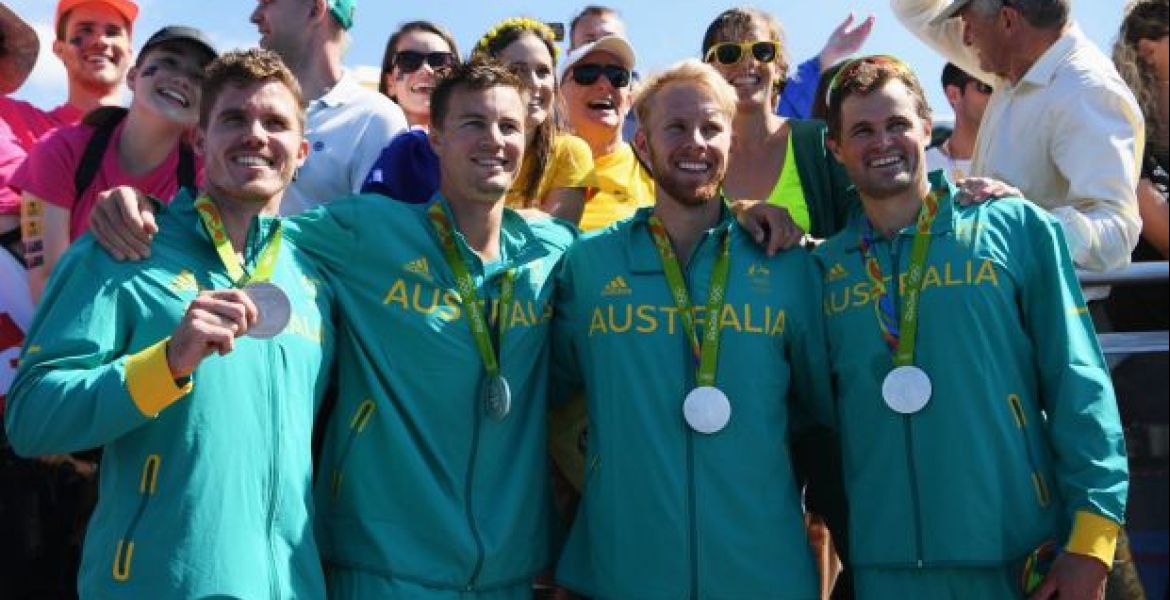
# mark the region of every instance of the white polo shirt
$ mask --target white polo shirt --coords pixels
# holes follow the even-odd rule
[[[950,0],[892,0],[892,7],[904,25],[957,66],[994,86],[979,130],[971,168],[972,175],[1000,179],[1020,189],[1025,197],[1048,209],[1062,224],[1074,262],[1083,269],[1102,270],[1126,267],[1139,238],[1141,223],[1137,207],[1136,188],[1144,143],[1144,121],[1138,103],[1108,58],[1074,24],[1042,55],[1016,85],[979,69],[976,51],[962,43],[962,21],[956,17],[938,25],[930,24]]]
[[[358,192],[366,175],[389,140],[407,127],[406,119],[397,104],[375,91],[364,88],[352,74],[346,71],[336,85],[321,97],[310,102],[307,108],[306,137],[309,144],[309,156],[282,199],[281,212],[285,215],[298,214],[320,204]]]

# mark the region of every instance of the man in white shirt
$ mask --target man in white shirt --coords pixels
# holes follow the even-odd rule
[[[1139,236],[1140,224],[1135,193],[1145,126],[1136,100],[1107,57],[1069,19],[1069,0],[891,0],[892,8],[904,25],[953,63],[994,88],[983,118],[972,160],[972,175],[999,179],[1019,188],[1023,195],[1050,210],[1062,223],[1076,266],[1097,271],[1125,267]]]
[[[311,98],[307,108],[306,138],[310,145],[309,157],[285,195],[281,208],[282,214],[296,214],[312,207],[359,191],[365,176],[390,138],[407,127],[405,117],[396,104],[380,94],[362,87],[354,75],[342,69],[342,57],[348,44],[348,30],[352,25],[356,0],[259,0],[250,18],[261,34],[260,46],[278,53],[298,79],[306,98]]]
[[[952,181],[956,181],[967,178],[971,172],[971,159],[980,125],[992,90],[991,86],[973,77],[952,63],[947,63],[942,72],[941,81],[948,103],[954,112],[954,126],[951,134],[941,144],[929,148],[925,153],[928,172],[943,169]]]

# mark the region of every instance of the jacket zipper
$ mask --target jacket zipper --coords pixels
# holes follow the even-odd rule
[[[274,547],[275,510],[279,488],[279,475],[280,471],[277,465],[280,455],[280,438],[281,422],[279,409],[281,405],[274,396],[271,383],[273,375],[271,367],[274,360],[274,350],[271,342],[266,345],[266,363],[269,373],[268,382],[268,402],[271,414],[271,447],[269,480],[270,484],[269,497],[267,509],[267,541],[269,576],[271,596],[274,600],[279,600],[279,585],[276,567],[276,555]]]
[[[474,539],[476,547],[476,561],[470,576],[464,589],[469,592],[474,591],[476,583],[482,569],[485,557],[485,551],[482,539],[473,510],[472,492],[473,488],[474,470],[477,458],[481,424],[481,418],[478,394],[472,403],[473,421],[473,432],[471,453],[469,457],[467,474],[465,484],[465,510],[468,524]]]
[[[129,525],[123,538],[118,541],[112,569],[112,575],[115,581],[124,582],[129,580],[134,548],[134,534],[151,498],[157,492],[157,484],[161,458],[159,454],[151,454],[146,457],[140,479],[139,491],[141,499],[138,508]]]
[[[334,464],[330,485],[332,498],[338,498],[343,477],[343,470],[357,435],[361,433],[367,425],[376,409],[375,403],[370,399],[365,399],[358,407],[351,419],[349,430],[342,451]]]
[[[1017,394],[1009,394],[1008,400],[1015,422],[1019,429],[1030,469],[1030,475],[1038,503],[1043,508],[1047,508],[1050,503],[1050,496],[1047,484],[1038,466],[1030,441],[1027,426],[1027,421],[1020,398]]]

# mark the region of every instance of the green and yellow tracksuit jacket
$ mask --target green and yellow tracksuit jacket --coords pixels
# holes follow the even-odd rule
[[[860,250],[862,215],[815,251],[823,270],[824,306],[850,508],[851,558],[855,567],[999,566],[1017,560],[1048,539],[1064,544],[1068,551],[1095,556],[1110,565],[1118,526],[1123,520],[1128,481],[1124,442],[1112,387],[1058,222],[1023,199],[1003,199],[965,208],[953,203],[954,188],[937,172],[931,175],[934,187],[943,191],[924,270],[915,362],[933,381],[933,398],[918,414],[898,415],[882,402],[882,380],[893,367],[892,353],[880,334],[870,283]],[[890,240],[878,238],[873,251],[897,303],[902,294],[914,231],[913,225]]]
[[[485,591],[523,583],[548,564],[548,498],[545,424],[549,326],[552,313],[552,271],[576,229],[551,219],[529,223],[509,209],[504,209],[499,260],[485,265],[457,231],[454,238],[492,322],[497,314],[500,283],[506,271],[514,272],[514,296],[497,354],[512,391],[511,413],[499,422],[485,413],[479,394],[485,371],[440,244],[427,216],[428,205],[407,205],[372,194],[336,201],[288,221],[288,235],[313,255],[336,293],[340,310],[338,341],[339,399],[327,428],[317,485],[318,527],[326,564],[435,588],[438,593]],[[437,195],[437,201],[451,217],[445,199]]]
[[[102,447],[100,498],[87,530],[78,587],[82,598],[323,598],[324,584],[311,525],[311,434],[315,411],[323,395],[333,342],[327,324],[333,299],[316,272],[292,244],[283,243],[272,278],[289,296],[293,310],[288,329],[270,340],[239,337],[231,354],[204,358],[187,384],[177,385],[166,362],[166,343],[199,290],[226,288],[232,284],[185,191],[156,216],[160,228],[149,259],[138,263],[117,263],[87,235],[75,242],[54,270],[30,333],[10,397],[5,426],[14,449],[27,457]],[[272,234],[277,220],[258,217],[250,230],[245,255],[249,267]]]
[[[583,238],[566,253],[558,279],[553,360],[557,395],[583,386],[588,405],[589,425],[583,498],[558,567],[558,579],[572,589],[597,598],[678,599],[758,599],[819,598],[818,580],[804,530],[800,494],[794,483],[788,449],[789,431],[813,420],[831,421],[831,402],[820,307],[819,275],[812,257],[799,248],[769,259],[726,212],[717,227],[706,232],[683,271],[702,335],[712,271],[724,232],[731,237],[730,270],[724,306],[719,316],[721,331],[716,384],[730,398],[731,418],[725,429],[710,435],[693,432],[684,420],[682,406],[687,393],[696,386],[696,364],[647,224],[653,208],[641,209],[630,219]]]

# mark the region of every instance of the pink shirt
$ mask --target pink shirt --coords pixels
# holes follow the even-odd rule
[[[68,104],[62,105],[48,112],[42,110],[28,103],[0,95],[0,214],[20,214],[20,194],[9,187],[12,177],[36,141],[49,132],[59,127],[79,123],[83,116],[82,111]]]
[[[116,150],[125,124],[124,120],[115,128],[101,164],[90,185],[80,197],[75,197],[74,176],[87,144],[95,130],[92,126],[81,124],[59,129],[51,133],[35,146],[13,177],[11,184],[13,188],[29,193],[47,202],[70,210],[70,239],[74,240],[88,230],[90,213],[99,194],[115,186],[128,185],[167,202],[177,193],[179,184],[177,174],[179,152],[177,146],[161,164],[148,173],[133,176],[122,170]],[[196,182],[200,180],[201,162],[195,158]]]

